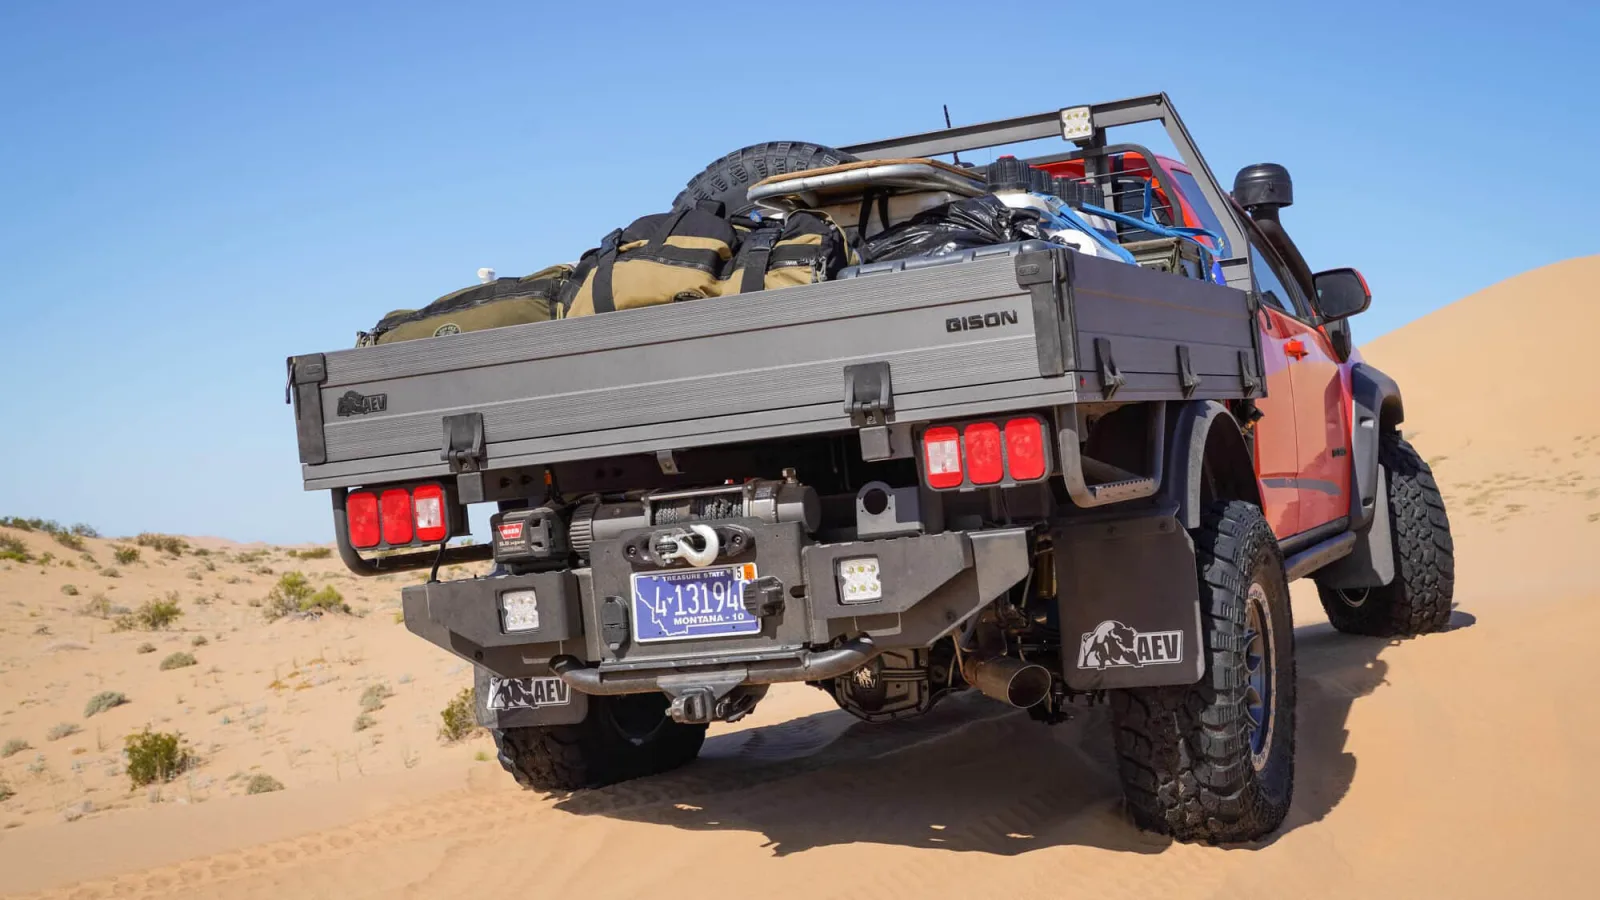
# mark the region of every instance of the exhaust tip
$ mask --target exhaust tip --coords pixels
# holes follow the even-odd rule
[[[1051,672],[1041,665],[1026,663],[1007,657],[997,657],[979,663],[976,671],[975,686],[987,696],[1017,708],[1028,708],[1042,702],[1048,695],[1052,682]]]

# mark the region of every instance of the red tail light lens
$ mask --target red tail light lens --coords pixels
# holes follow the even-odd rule
[[[447,537],[448,527],[445,516],[443,490],[439,485],[424,485],[417,488],[412,494],[414,510],[415,532],[417,540],[429,542],[442,541]]]
[[[1000,428],[992,422],[977,422],[966,426],[964,433],[967,474],[972,484],[985,485],[1000,483],[1005,473]]]
[[[353,546],[359,548],[368,548],[376,546],[380,542],[379,503],[377,496],[370,492],[356,492],[348,495],[346,499],[346,515],[349,538]]]
[[[1018,481],[1030,481],[1044,477],[1047,470],[1047,461],[1041,421],[1032,417],[1012,419],[1006,422],[1004,432],[1008,466],[1011,477]]]
[[[960,433],[952,426],[938,426],[927,430],[923,435],[924,467],[929,486],[938,489],[950,488],[960,486],[964,480],[962,469]]]
[[[401,545],[411,543],[413,536],[413,513],[410,493],[402,489],[391,489],[383,492],[381,496],[381,522],[383,538],[386,543],[393,545]]]

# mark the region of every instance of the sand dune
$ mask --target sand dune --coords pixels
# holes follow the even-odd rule
[[[1592,813],[1600,793],[1585,767],[1600,749],[1600,706],[1583,699],[1593,636],[1600,633],[1600,585],[1586,559],[1600,546],[1600,392],[1578,342],[1600,323],[1588,286],[1600,279],[1600,256],[1542,269],[1493,287],[1372,343],[1363,352],[1405,387],[1408,434],[1436,467],[1458,536],[1458,607],[1451,632],[1400,643],[1333,633],[1306,582],[1294,592],[1302,699],[1296,804],[1282,832],[1260,846],[1221,849],[1174,844],[1133,829],[1121,811],[1103,709],[1049,729],[978,697],[957,697],[923,719],[886,727],[858,724],[809,687],[778,688],[750,720],[715,728],[700,761],[671,775],[558,798],[518,790],[482,752],[493,748],[481,738],[443,746],[434,735],[438,710],[469,674],[392,622],[398,583],[356,582],[329,560],[303,561],[266,547],[262,559],[239,563],[239,546],[207,540],[214,566],[149,552],[114,580],[56,564],[0,567],[0,739],[25,738],[33,748],[0,761],[0,776],[16,793],[0,807],[0,891],[51,897],[365,897],[523,894],[686,897],[1169,896],[1265,897],[1587,895]],[[182,730],[201,752],[202,766],[156,795],[128,791],[113,746],[119,735],[148,723]],[[267,624],[251,605],[290,566],[340,588],[363,616]],[[106,621],[74,612],[95,592],[128,603],[177,589],[186,613],[171,633],[110,632]],[[379,681],[394,689],[371,729],[352,731],[362,690]],[[132,703],[84,720],[84,699],[100,689],[124,690]],[[233,773],[274,775],[287,790],[248,796]],[[199,666],[160,672],[158,660],[177,649],[194,651]],[[80,724],[80,734],[49,742],[45,732],[62,720]],[[48,536],[21,534],[35,557],[53,549]],[[61,814],[88,798],[96,810],[70,823]],[[89,541],[92,554],[106,563],[113,542]]]

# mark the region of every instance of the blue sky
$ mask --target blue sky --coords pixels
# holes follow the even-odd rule
[[[1360,266],[1375,291],[1374,308],[1354,323],[1363,341],[1501,279],[1550,262],[1600,251],[1600,188],[1588,162],[1598,143],[1600,8],[1579,3],[1053,4],[780,5],[741,4],[351,3],[307,2],[92,4],[14,0],[0,8],[0,314],[0,512],[90,522],[109,534],[156,530],[286,542],[331,538],[325,495],[301,492],[290,410],[281,404],[285,355],[341,348],[389,309],[417,306],[471,281],[479,265],[514,275],[574,257],[613,227],[666,207],[686,179],[714,157],[756,140],[797,139],[838,144],[938,127],[944,102],[959,123],[1166,90],[1222,181],[1250,162],[1280,161],[1293,171],[1298,201],[1284,219],[1314,267]]]

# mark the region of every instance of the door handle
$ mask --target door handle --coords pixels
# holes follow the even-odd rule
[[[1295,339],[1290,339],[1284,345],[1285,353],[1296,360],[1302,359],[1309,354],[1309,352],[1302,341]]]

